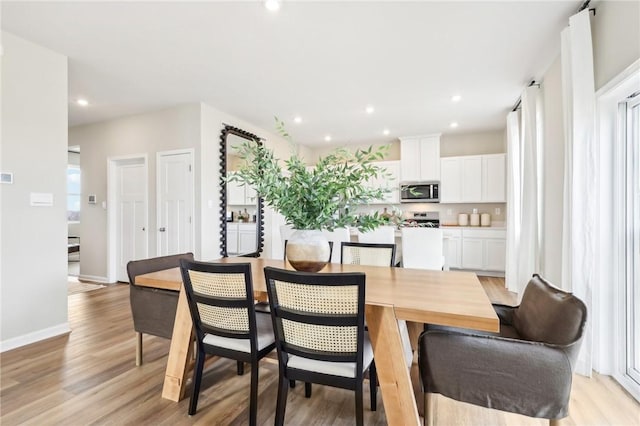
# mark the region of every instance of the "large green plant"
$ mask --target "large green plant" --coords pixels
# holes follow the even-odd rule
[[[239,170],[228,176],[227,180],[244,183],[254,188],[265,203],[284,216],[287,223],[298,229],[333,229],[352,225],[362,231],[371,230],[386,222],[377,212],[370,214],[355,214],[352,207],[382,198],[389,190],[385,188],[370,188],[366,182],[379,176],[386,176],[386,172],[373,162],[383,159],[388,149],[386,145],[378,148],[358,149],[352,152],[340,147],[326,156],[319,159],[315,166],[307,166],[297,154],[293,152],[289,159],[285,160],[283,168],[280,160],[275,157],[273,151],[252,141],[246,141],[235,147],[243,163]],[[276,126],[281,135],[291,142],[291,138],[284,128],[284,123],[276,118]]]

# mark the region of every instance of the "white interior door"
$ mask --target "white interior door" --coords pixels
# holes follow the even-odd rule
[[[117,161],[115,179],[116,191],[116,280],[128,282],[126,266],[129,261],[148,257],[147,222],[147,168],[143,158]]]
[[[193,151],[172,151],[158,153],[157,185],[158,215],[157,243],[159,256],[169,255],[193,251],[193,212],[194,186],[192,166]]]

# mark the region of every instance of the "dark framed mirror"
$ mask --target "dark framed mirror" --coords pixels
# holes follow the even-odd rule
[[[258,197],[254,189],[237,182],[226,182],[227,175],[238,169],[242,163],[234,148],[244,141],[248,140],[258,144],[262,144],[261,139],[256,135],[229,125],[225,125],[221,132],[220,141],[220,253],[223,257],[234,256],[259,257],[264,245],[264,214],[262,198]]]

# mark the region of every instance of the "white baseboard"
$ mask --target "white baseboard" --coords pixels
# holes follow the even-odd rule
[[[96,276],[88,275],[79,275],[77,280],[84,281],[88,281],[103,284],[109,284],[111,283],[108,279],[107,277]]]
[[[0,342],[0,353],[23,346],[43,340],[61,335],[70,333],[71,331],[68,321],[66,322],[55,326],[33,332],[20,336],[1,341]]]

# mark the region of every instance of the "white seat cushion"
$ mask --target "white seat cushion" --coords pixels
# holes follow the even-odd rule
[[[275,342],[275,338],[272,325],[270,314],[256,312],[257,338],[257,343],[258,351]],[[249,339],[241,339],[224,337],[210,334],[206,334],[203,340],[205,344],[248,353],[251,351]]]
[[[325,374],[352,378],[356,377],[356,362],[333,362],[316,360],[294,355],[289,355],[288,367],[308,371]],[[367,369],[373,360],[373,352],[368,333],[365,333],[364,342],[363,365],[363,372]]]

